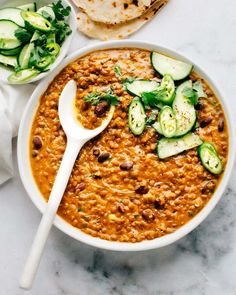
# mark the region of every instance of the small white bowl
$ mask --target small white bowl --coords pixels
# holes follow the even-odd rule
[[[193,64],[196,70],[210,85],[221,102],[226,115],[229,132],[229,148],[228,161],[221,181],[217,189],[212,197],[206,205],[193,219],[173,233],[162,237],[135,243],[123,243],[104,240],[88,235],[74,227],[58,216],[57,215],[53,224],[65,233],[74,238],[89,245],[109,250],[120,251],[139,251],[162,247],[170,244],[180,239],[197,227],[209,214],[220,200],[228,182],[233,168],[235,153],[235,143],[233,138],[234,132],[234,124],[229,109],[222,93],[219,89],[201,68],[193,63],[191,60],[186,58],[172,50],[165,47],[140,41],[113,41],[96,44],[79,50],[68,57],[64,61],[49,77],[39,84],[32,95],[24,112],[20,126],[18,140],[18,163],[21,178],[25,188],[34,204],[41,212],[45,212],[46,203],[37,186],[32,175],[29,156],[29,142],[31,126],[39,101],[39,99],[55,76],[69,63],[82,56],[93,51],[114,48],[140,48],[163,53]]]
[[[77,29],[77,25],[76,16],[74,9],[70,3],[66,0],[62,0],[63,7],[64,6],[70,6],[71,8],[71,12],[69,17],[67,21],[70,26],[72,33],[68,36],[66,38],[64,42],[61,47],[60,53],[57,57],[55,61],[51,66],[49,71],[41,73],[32,79],[22,84],[26,84],[30,83],[35,82],[49,75],[62,61],[65,57],[69,49],[72,40],[75,33]],[[7,79],[9,75],[13,73],[13,70],[10,69],[10,67],[6,67],[2,65],[0,65],[0,80],[3,82],[8,84],[8,80]],[[17,0],[13,1],[4,1],[3,5],[1,5],[1,8],[8,7],[15,7],[29,3],[34,2],[31,0]],[[37,8],[39,8],[43,6],[45,6],[53,2],[57,2],[57,0],[49,1],[51,0],[38,0],[37,3]]]

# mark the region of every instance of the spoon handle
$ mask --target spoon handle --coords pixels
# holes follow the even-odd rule
[[[20,282],[20,287],[26,289],[31,289],[33,281],[38,268],[42,253],[47,240],[48,235],[54,220],[57,210],[59,206],[65,190],[73,168],[76,159],[81,148],[85,142],[75,140],[68,138],[66,149],[59,169],[51,192],[47,206],[40,223],[29,254],[23,272]]]

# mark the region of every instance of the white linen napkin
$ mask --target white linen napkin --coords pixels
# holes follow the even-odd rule
[[[12,147],[12,138],[17,136],[18,129],[22,112],[33,91],[36,86],[32,84],[21,85],[17,86],[11,86],[4,83],[0,81],[0,185],[9,179],[13,176]]]

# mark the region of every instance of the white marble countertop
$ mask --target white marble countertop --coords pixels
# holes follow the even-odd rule
[[[190,234],[175,244],[161,249],[138,253],[118,253],[99,250],[84,245],[65,235],[55,228],[52,229],[33,289],[27,292],[19,289],[18,284],[19,277],[26,257],[41,216],[28,197],[22,186],[17,170],[16,157],[16,152],[14,149],[15,177],[0,188],[0,294],[7,295],[31,294],[36,295],[105,295],[109,294],[116,295],[201,295],[205,294],[224,295],[236,295],[236,185],[234,181],[236,173],[232,176],[231,181],[221,201],[205,222]],[[236,0],[170,0],[169,5],[151,22],[131,38],[154,42],[171,47],[191,58],[204,67],[213,79],[221,85],[231,106],[234,117],[236,117],[236,14]],[[84,45],[89,41],[84,37],[79,35],[71,50]]]

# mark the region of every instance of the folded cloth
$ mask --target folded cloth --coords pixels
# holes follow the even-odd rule
[[[33,91],[36,85],[30,84],[15,86],[8,85],[4,83],[0,82],[0,185],[9,179],[13,176],[12,146],[12,138],[17,136],[20,120],[23,110]]]

